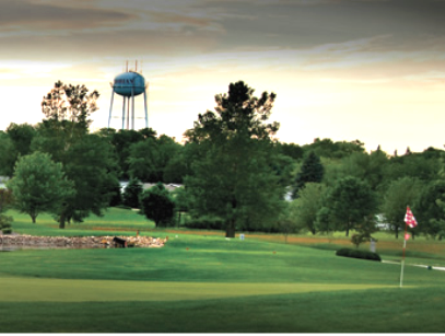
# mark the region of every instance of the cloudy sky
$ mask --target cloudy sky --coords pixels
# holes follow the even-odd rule
[[[160,134],[167,134],[181,140],[183,132],[192,126],[198,114],[214,107],[214,94],[227,92],[228,83],[243,80],[259,95],[263,91],[276,92],[277,99],[271,118],[282,123],[278,135],[279,140],[300,144],[311,143],[314,138],[330,138],[335,141],[360,139],[370,151],[379,145],[391,155],[396,148],[402,154],[408,145],[414,151],[421,151],[430,146],[442,149],[445,141],[445,0],[124,0],[0,0],[0,88],[1,108],[0,129],[5,129],[10,122],[35,124],[42,119],[40,101],[57,80],[74,84],[85,84],[101,93],[100,110],[94,114],[94,128],[107,127],[113,77],[124,70],[126,59],[133,66],[136,59],[149,85],[149,125]],[[111,127],[118,128],[122,99],[116,97]],[[143,126],[143,103],[139,96],[137,125]]]

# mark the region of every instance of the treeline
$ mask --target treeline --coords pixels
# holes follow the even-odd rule
[[[20,211],[28,213],[34,223],[40,211],[51,212],[62,228],[69,222],[80,222],[91,213],[101,215],[107,207],[122,204],[138,208],[158,226],[176,225],[177,218],[186,213],[188,227],[226,230],[227,237],[233,237],[236,231],[257,231],[290,233],[304,231],[329,233],[334,231],[355,232],[354,240],[357,244],[370,239],[376,228],[376,215],[396,236],[405,225],[403,221],[407,204],[411,207],[419,223],[412,233],[440,239],[445,235],[445,205],[444,151],[430,148],[421,153],[412,153],[409,149],[402,155],[388,155],[380,147],[367,154],[362,141],[334,142],[329,139],[315,139],[312,144],[302,145],[283,143],[273,138],[280,124],[268,122],[276,95],[265,92],[259,97],[254,96],[254,90],[242,82],[230,84],[228,93],[216,95],[216,109],[199,115],[193,128],[184,132],[184,144],[166,135],[158,136],[153,129],[129,130],[102,129],[91,134],[88,130],[91,115],[96,109],[97,91],[91,93],[83,86],[72,86],[58,82],[42,101],[42,110],[46,118],[36,125],[12,124],[0,135],[0,175],[11,177],[7,187],[13,195],[1,198],[0,210],[5,209],[6,200]],[[171,194],[158,182],[184,185]],[[119,180],[131,180],[124,195],[120,194]],[[142,183],[159,183],[149,191],[142,191]],[[8,218],[4,216],[3,223],[8,228]]]

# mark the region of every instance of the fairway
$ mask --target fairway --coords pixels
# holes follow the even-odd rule
[[[40,236],[69,236],[114,235],[123,233],[134,236],[139,227],[143,236],[171,237],[162,249],[65,249],[19,250],[0,254],[0,332],[147,332],[177,333],[194,332],[438,332],[445,332],[441,311],[445,303],[444,272],[411,266],[417,264],[445,267],[445,243],[420,240],[410,243],[403,288],[399,288],[400,264],[400,242],[383,235],[379,241],[382,259],[393,263],[384,263],[335,256],[335,251],[344,244],[327,243],[323,237],[289,237],[290,244],[284,244],[282,235],[246,234],[246,240],[226,240],[220,232],[180,230],[174,232],[158,231],[135,212],[111,208],[103,218],[91,217],[80,225],[72,225],[64,230],[57,229],[46,215],[38,224],[33,224],[22,215],[12,213],[17,220],[14,231]]]
[[[2,291],[0,302],[95,302],[118,301],[169,301],[200,300],[250,296],[303,293],[327,291],[378,289],[379,288],[390,288],[391,286],[368,284],[347,285],[337,284],[332,285],[299,283],[298,284],[286,283],[215,283],[189,282],[156,282],[134,281],[100,280],[74,280],[52,279],[4,278],[0,278],[0,287]]]

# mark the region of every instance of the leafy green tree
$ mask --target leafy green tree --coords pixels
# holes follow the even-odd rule
[[[35,135],[36,131],[34,127],[30,125],[25,123],[20,125],[13,123],[11,123],[8,127],[6,131],[10,138],[13,144],[17,156],[23,156],[27,155],[31,153],[31,143]]]
[[[443,204],[445,200],[445,180],[437,180],[429,183],[428,185],[424,186],[413,208],[413,212],[419,225],[414,230],[410,229],[413,233],[420,232],[435,239],[443,237],[445,232],[445,222],[443,219],[445,215]]]
[[[388,158],[386,153],[379,149],[379,150],[371,152],[371,154],[359,152],[356,152],[347,157],[343,161],[343,172],[345,176],[353,176],[360,180],[363,180],[367,182],[373,191],[377,192],[383,184],[385,176],[385,167],[388,162]]]
[[[404,219],[407,206],[412,205],[416,203],[422,189],[422,185],[420,180],[416,178],[406,176],[392,182],[389,186],[385,194],[383,203],[381,209],[387,222],[391,225],[391,229],[395,231],[395,237],[398,238],[399,231],[405,227]]]
[[[340,142],[334,142],[330,139],[322,139],[316,138],[312,144],[307,145],[303,146],[304,152],[314,151],[317,156],[320,157],[335,159],[340,159],[348,156],[355,152],[365,152],[364,145],[365,144],[357,140],[349,142],[344,141]]]
[[[376,226],[376,222],[372,215],[368,216],[366,216],[364,220],[359,224],[357,225],[355,229],[356,229],[357,233],[353,234],[351,238],[351,242],[356,246],[357,249],[362,243],[373,241],[371,240],[377,241],[377,239],[373,237],[372,238],[372,234],[378,231],[378,228]]]
[[[129,180],[129,184],[125,187],[123,195],[123,204],[132,208],[140,208],[140,197],[143,191],[143,187],[141,183],[138,179],[134,178]]]
[[[317,231],[316,224],[317,214],[320,209],[322,205],[321,199],[322,200],[325,189],[322,184],[311,182],[307,182],[305,188],[300,191],[299,198],[292,201],[291,206],[294,212],[292,212],[300,226],[305,228],[313,234],[315,235]]]
[[[293,143],[276,142],[276,146],[277,148],[282,154],[291,158],[294,160],[299,160],[303,159],[304,155],[304,149],[298,145]]]
[[[358,227],[358,225],[363,224],[366,218],[375,214],[377,207],[377,203],[375,195],[369,186],[364,182],[352,177],[346,177],[339,180],[330,192],[327,198],[327,206],[329,209],[331,217],[346,231],[346,236],[349,236],[349,231]]]
[[[111,194],[109,204],[110,207],[114,207],[122,204],[123,200],[122,199],[122,195],[120,183],[116,181],[118,183],[114,183],[116,184],[110,186],[110,192]]]
[[[298,197],[299,191],[304,188],[306,183],[311,182],[319,183],[322,181],[324,173],[324,168],[318,156],[316,156],[314,152],[310,152],[304,160],[300,171],[297,175],[295,180],[293,192],[292,196],[294,199]]]
[[[52,161],[50,155],[44,153],[36,152],[35,153],[22,157],[18,161],[15,167],[14,176],[7,184],[14,194],[14,205],[20,212],[29,214],[34,224],[39,213],[46,212],[54,213],[58,212],[62,204],[65,199],[74,195],[73,183],[67,179],[62,169],[62,165]]]
[[[17,156],[15,151],[14,146],[8,134],[0,130],[0,176],[6,176],[11,177],[13,174],[14,166]]]
[[[279,215],[277,223],[277,227],[278,231],[282,233],[284,236],[285,243],[287,243],[289,234],[296,233],[302,230],[303,228],[297,220],[297,215],[295,214],[295,210],[290,203],[285,203],[283,210]]]
[[[131,151],[130,150],[132,145],[151,139],[154,140],[156,137],[156,132],[150,128],[146,128],[138,131],[132,130],[121,130],[113,133],[111,142],[115,149],[116,153],[118,157],[118,164],[121,172],[120,178],[126,179],[130,177],[129,166],[129,159]]]
[[[192,164],[193,174],[185,178],[185,184],[190,195],[191,211],[197,216],[210,215],[223,218],[225,222],[226,237],[234,237],[236,229],[258,227],[271,225],[278,216],[283,206],[284,187],[280,183],[279,177],[275,174],[271,165],[276,154],[270,137],[278,130],[278,123],[265,124],[271,113],[275,95],[264,92],[259,99],[253,96],[254,91],[243,82],[229,84],[229,93],[215,96],[216,105],[215,112],[207,111],[204,115],[199,115],[193,129],[187,131],[185,135],[188,141],[199,145],[195,148],[200,158]]]
[[[13,218],[4,214],[7,209],[11,206],[13,200],[11,191],[7,189],[0,189],[0,230],[3,234],[7,234],[12,232],[11,226],[13,221]]]
[[[31,146],[32,150],[49,153],[54,161],[62,164],[65,173],[68,179],[74,182],[75,194],[65,199],[56,217],[59,222],[59,227],[64,228],[66,222],[80,222],[91,213],[101,216],[104,209],[108,207],[111,195],[111,189],[117,183],[116,178],[117,172],[116,159],[113,147],[105,137],[95,134],[88,134],[88,126],[91,121],[89,117],[97,109],[96,102],[98,95],[96,91],[90,94],[84,86],[64,85],[58,82],[55,87],[44,99],[42,103],[42,111],[47,118],[36,127],[37,133],[32,142]]]
[[[174,215],[175,205],[174,201],[169,192],[162,183],[158,183],[150,189],[144,191],[141,196],[141,201],[142,211],[148,219],[154,220],[156,227],[167,226],[172,223],[172,219]]]
[[[131,145],[130,150],[130,155],[128,159],[129,166],[128,170],[131,177],[139,179],[146,182],[164,182],[163,179],[164,172],[169,162],[176,154],[180,150],[181,146],[168,136],[163,135],[157,139],[149,138],[143,141]]]
[[[392,181],[405,176],[416,178],[428,183],[441,177],[439,175],[443,165],[440,158],[426,154],[426,155],[416,153],[412,153],[408,155],[393,157],[389,160],[389,164],[385,168],[384,175],[388,186]]]
[[[184,187],[180,187],[173,190],[172,195],[173,198],[175,203],[175,208],[178,214],[178,218],[177,225],[179,226],[181,223],[181,214],[189,211],[189,201],[187,193],[187,191]]]
[[[317,231],[323,233],[327,233],[330,238],[333,231],[334,232],[336,228],[335,221],[331,218],[334,216],[332,216],[330,208],[326,206],[322,206],[317,212],[316,215],[316,219],[314,225]]]
[[[193,143],[189,142],[179,148],[175,155],[170,159],[164,170],[163,178],[164,182],[169,183],[184,183],[184,178],[188,175],[192,175],[192,165],[194,161],[200,160],[201,154],[199,148],[198,150],[199,144],[197,143]]]

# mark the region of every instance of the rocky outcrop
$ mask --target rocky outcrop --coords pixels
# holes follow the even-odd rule
[[[122,246],[129,247],[147,247],[156,248],[163,247],[167,241],[168,237],[164,239],[141,236],[97,236],[75,237],[59,237],[43,236],[21,235],[15,234],[13,235],[0,235],[0,245],[14,245],[19,246],[21,245],[29,247],[34,246],[38,247],[42,246],[67,247],[94,247],[109,246],[118,247],[113,240],[116,237],[127,243]]]

